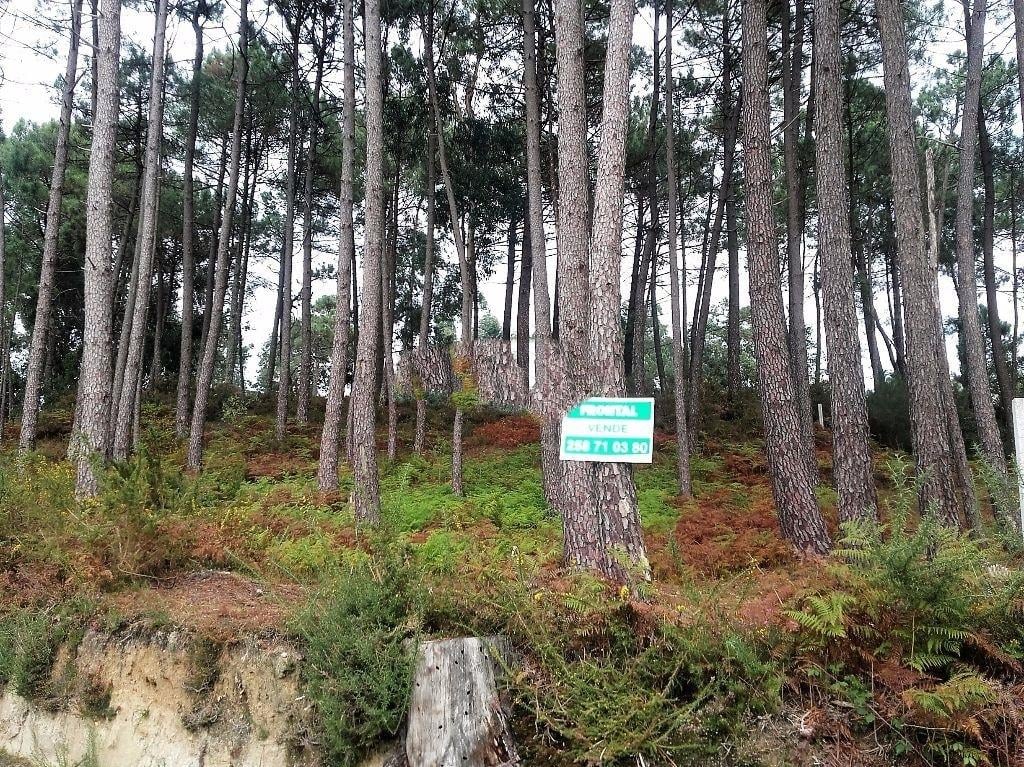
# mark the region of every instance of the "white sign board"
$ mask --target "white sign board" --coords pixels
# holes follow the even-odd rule
[[[561,423],[560,460],[567,461],[650,463],[653,459],[654,399],[650,398],[590,398],[573,407],[563,418]]]
[[[1018,473],[1019,495],[1019,501],[1022,533],[1024,533],[1024,398],[1014,398],[1012,402],[1012,411],[1015,454]]]

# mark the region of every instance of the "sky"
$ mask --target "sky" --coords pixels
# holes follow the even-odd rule
[[[71,3],[30,0],[0,0],[0,117],[4,130],[9,132],[20,118],[40,122],[57,117],[59,94],[55,86],[66,65],[67,27],[71,12]],[[248,380],[253,380],[258,362],[258,351],[269,335],[274,313],[265,309],[273,304],[273,289],[259,287],[246,304],[245,342],[253,347],[248,366]],[[145,48],[152,48],[153,14],[124,6],[122,13],[122,35]],[[175,62],[186,68],[191,62],[193,40],[190,25],[174,17],[168,27],[168,51]],[[480,287],[489,311],[500,318],[505,290],[505,259],[500,254],[494,276],[481,281]],[[206,51],[231,45],[237,31],[237,17],[230,9],[221,20],[207,27]],[[1000,16],[998,10],[989,18],[988,51],[1012,51],[1012,24],[1007,27],[1005,8]],[[963,47],[962,32],[954,25],[940,29],[940,42],[932,48],[931,63],[941,67],[949,53]],[[649,9],[637,15],[633,41],[650,51],[652,27]],[[940,277],[940,291],[944,315],[955,315],[957,303],[951,279]],[[257,281],[270,286],[276,284],[277,263],[255,262],[250,266]],[[807,246],[806,314],[813,338],[814,307],[810,288],[814,243]],[[663,266],[657,293],[663,323],[669,323],[667,268]],[[721,254],[712,299],[714,304],[726,298],[725,255]],[[324,242],[324,248],[314,253],[314,268],[336,261],[336,248]],[[997,243],[997,268],[1010,271],[1009,244],[1004,240]],[[276,23],[262,3],[253,3],[250,13],[256,23]],[[1002,291],[1000,307],[1004,320],[1012,317],[1012,300],[1007,288]],[[689,263],[687,295],[693,301],[698,263]],[[314,282],[314,297],[334,291],[333,279]],[[554,256],[553,233],[549,225],[549,275],[553,286]],[[947,338],[951,366],[956,372],[958,365],[954,338]],[[293,292],[298,293],[301,277],[301,258],[296,258]],[[871,383],[866,344],[861,340],[866,383]],[[741,303],[748,303],[745,267],[741,276]],[[441,245],[443,258],[454,259],[450,242]],[[628,263],[624,263],[624,295],[628,293]],[[634,78],[634,95],[640,95],[640,78]],[[339,84],[328,82],[325,87],[340,92]],[[623,245],[624,255],[633,252],[630,242]],[[83,41],[83,58],[88,55],[88,40]],[[884,294],[875,299],[884,304]],[[883,363],[889,366],[883,349]],[[495,246],[504,252],[505,244]],[[746,263],[741,251],[741,265]],[[692,316],[692,305],[686,316]]]

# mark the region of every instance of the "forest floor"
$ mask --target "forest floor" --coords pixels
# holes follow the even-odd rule
[[[818,432],[819,501],[846,556],[800,558],[779,535],[762,442],[724,427],[708,437],[693,462],[694,498],[676,497],[674,439],[658,430],[655,461],[634,472],[653,580],[639,599],[561,568],[561,523],[548,513],[540,484],[538,426],[527,416],[480,413],[471,420],[466,437],[465,498],[450,491],[450,415],[433,409],[426,454],[411,455],[412,410],[401,410],[398,455],[388,462],[380,437],[383,533],[357,528],[350,510],[351,476],[343,471],[339,493],[321,494],[315,484],[319,428],[293,425],[283,443],[276,441],[271,417],[241,413],[211,424],[202,474],[187,476],[169,407],[145,405],[146,443],[136,459],[111,471],[101,497],[84,503],[74,499],[72,470],[63,459],[70,417],[60,412],[47,414],[36,454],[0,453],[0,682],[4,681],[3,618],[64,604],[106,626],[135,621],[186,626],[220,643],[254,633],[305,636],[301,615],[311,604],[337,598],[357,576],[402,592],[398,633],[424,635],[502,631],[524,654],[523,670],[512,677],[514,710],[529,764],[630,764],[713,763],[743,765],[1024,764],[1024,588],[1020,551],[995,532],[972,540],[910,518],[904,464],[885,451],[874,458],[888,528],[837,529],[828,433]]]

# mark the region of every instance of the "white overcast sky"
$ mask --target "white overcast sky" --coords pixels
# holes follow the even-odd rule
[[[67,46],[66,31],[71,5],[67,1],[7,0],[0,3],[0,118],[8,133],[19,119],[43,121],[58,115],[58,94],[54,85],[65,68]],[[273,295],[269,289],[260,289],[247,303],[246,342],[258,350],[269,333],[273,315]],[[151,48],[153,20],[151,11],[124,7],[122,15],[123,35],[145,48]],[[1012,52],[1012,23],[1008,25],[1005,1],[993,7],[988,29],[989,51]],[[192,34],[188,25],[175,17],[169,25],[168,48],[173,60],[187,67],[192,57]],[[480,284],[490,311],[500,318],[505,286],[504,258],[500,256],[494,276]],[[208,27],[207,50],[227,47],[236,36],[237,16],[230,8],[219,23]],[[935,46],[932,64],[942,66],[948,53],[964,46],[958,15],[953,15],[954,24],[940,30],[941,42]],[[651,49],[651,21],[648,10],[637,17],[633,36],[637,44]],[[941,291],[945,315],[956,314],[956,299],[950,279],[942,278]],[[814,318],[810,284],[814,248],[811,242],[807,255],[807,320],[813,325]],[[715,303],[725,297],[724,253],[719,259],[720,268],[713,297]],[[997,242],[997,267],[1010,271],[1009,243]],[[663,321],[668,324],[668,279],[662,279],[659,292]],[[1003,291],[1000,307],[1004,321],[1012,320],[1012,301],[1008,289]],[[276,265],[266,263],[252,267],[257,274],[273,284]],[[258,2],[251,5],[250,15],[259,23],[267,19],[266,4]],[[334,262],[336,252],[332,246],[315,255],[320,263]],[[334,290],[332,281],[323,280],[313,288],[316,295]],[[688,295],[693,300],[697,264],[691,262]],[[294,289],[297,293],[301,276],[301,260],[296,258]],[[741,276],[741,302],[747,303],[746,273]],[[957,370],[954,340],[949,339],[950,363]],[[866,345],[862,341],[866,378],[870,385]],[[255,372],[256,353],[250,355],[249,380]],[[636,79],[634,87],[647,87]],[[549,270],[553,272],[553,258],[549,258]],[[631,253],[631,248],[624,244],[624,253]],[[553,243],[549,243],[549,255],[553,255]],[[628,280],[628,268],[624,268],[624,280]],[[83,56],[88,55],[87,45],[83,45]],[[879,305],[879,312],[886,314],[883,306]],[[877,299],[884,304],[884,294]],[[883,350],[883,363],[888,364]]]

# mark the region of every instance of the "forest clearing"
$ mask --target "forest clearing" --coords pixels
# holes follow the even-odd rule
[[[1024,456],[1018,201],[1024,176],[1024,1],[698,0],[417,0],[413,2],[277,0],[10,0],[0,8],[0,680],[0,765],[67,767],[444,767],[718,765],[737,767],[1024,766],[1024,490],[1014,458]]]

